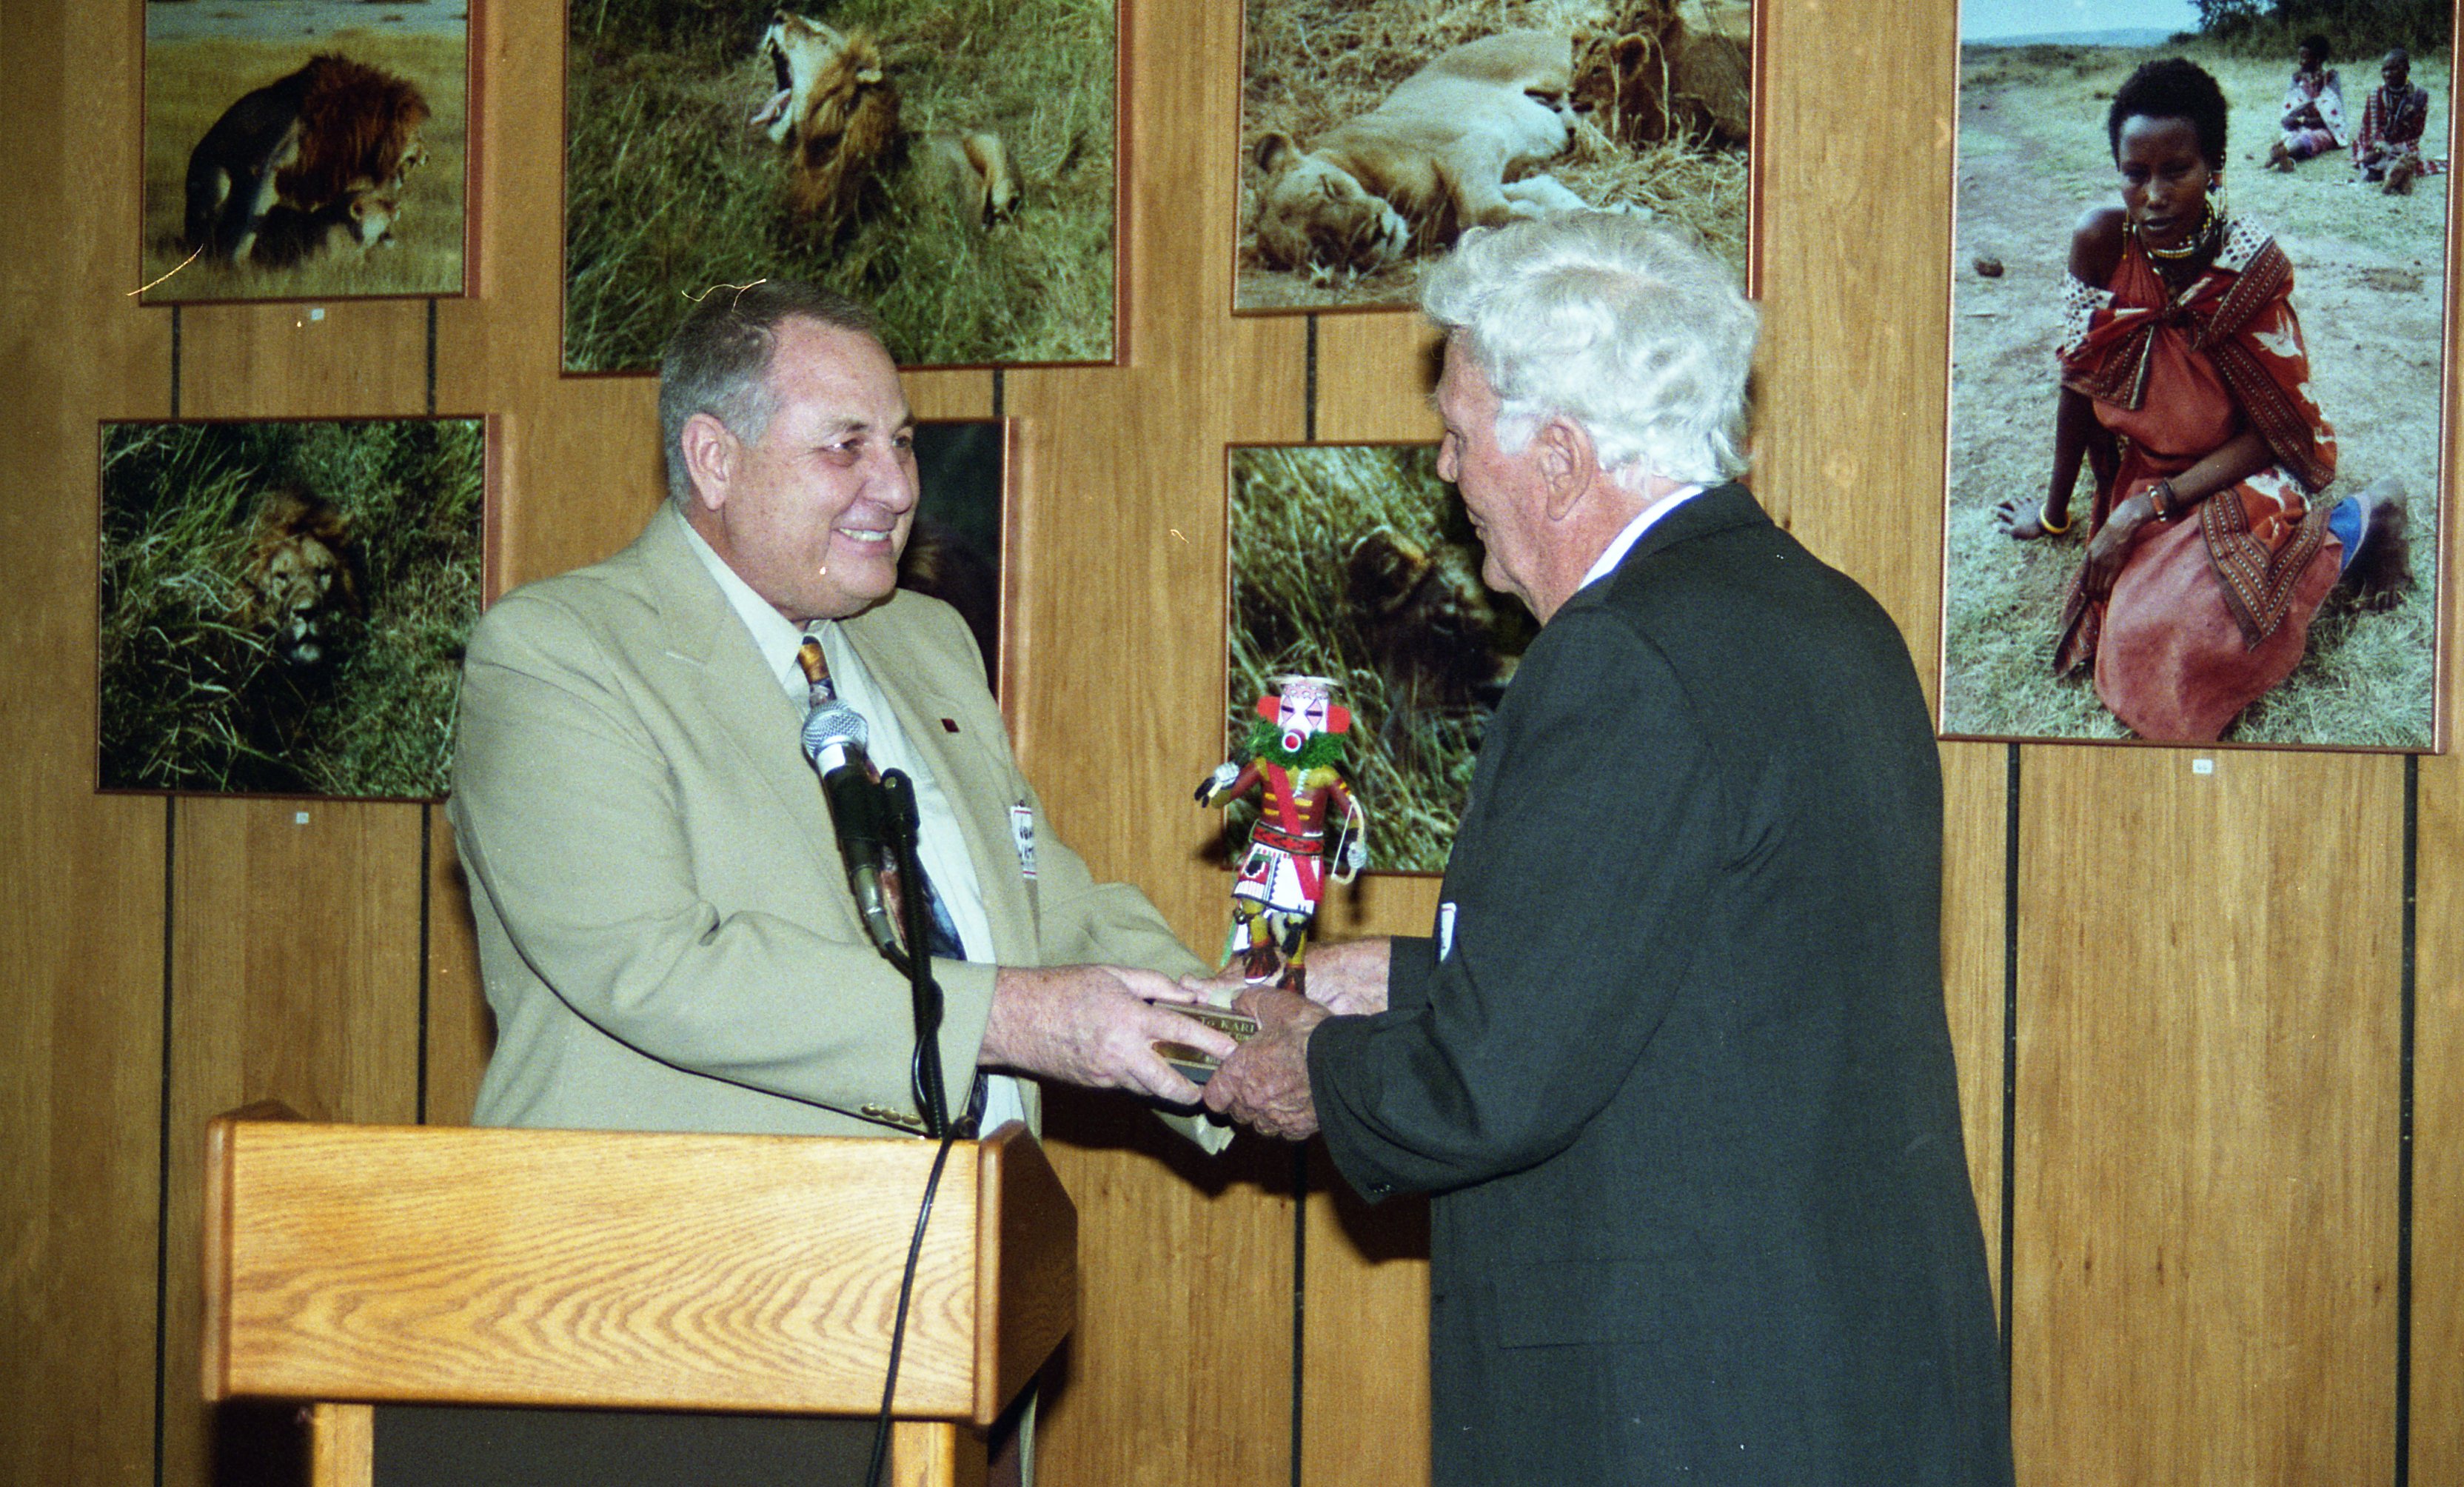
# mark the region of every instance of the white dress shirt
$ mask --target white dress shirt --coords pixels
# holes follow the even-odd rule
[[[1650,505],[1628,523],[1593,563],[1578,588],[1584,588],[1614,571],[1633,546],[1651,526],[1685,500],[1701,493],[1705,488],[1700,484],[1685,484],[1678,487]]]

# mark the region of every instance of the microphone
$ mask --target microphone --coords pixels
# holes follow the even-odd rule
[[[821,778],[850,890],[867,933],[880,951],[896,963],[903,958],[882,879],[881,855],[890,841],[890,823],[879,785],[872,779],[865,749],[869,734],[862,715],[836,700],[809,712],[803,732],[803,748]]]

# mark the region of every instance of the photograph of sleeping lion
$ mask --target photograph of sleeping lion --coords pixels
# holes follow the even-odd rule
[[[2450,277],[2450,9],[2419,0],[2263,7],[2252,0],[2096,0],[2050,13],[2019,0],[1969,0],[1962,11],[1941,730],[1951,736],[2427,750],[2440,746],[2437,689],[2446,322]]]
[[[1117,20],[1111,0],[852,0],[803,10],[695,0],[576,0],[567,11],[563,368],[570,372],[649,371],[688,300],[717,285],[792,274],[847,294],[874,308],[892,356],[905,366],[1110,363],[1116,353]]]
[[[465,289],[469,5],[449,2],[373,7],[351,0],[257,0],[219,6],[151,0],[145,5],[143,238],[140,265],[147,303],[459,294]]]
[[[1240,313],[1410,306],[1421,265],[1452,245],[1463,230],[1577,206],[1634,211],[1695,233],[1754,285],[1751,253],[1754,20],[1751,0],[1533,0],[1526,5],[1417,0],[1249,0],[1245,12],[1241,155],[1242,196],[1233,301]]]

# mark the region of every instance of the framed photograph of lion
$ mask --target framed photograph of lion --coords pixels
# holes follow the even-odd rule
[[[1942,630],[1940,731],[1954,738],[2427,751],[2444,747],[2441,675],[2453,245],[2449,18],[2443,6],[2426,35],[2404,35],[2398,12],[2358,4],[2307,7],[2298,23],[2247,7],[2173,7],[2158,17],[2132,0],[2093,0],[2051,13],[2012,0],[1969,0],[1961,14]]]
[[[352,0],[259,0],[223,6],[147,0],[143,77],[145,189],[138,284],[148,303],[461,295],[469,289],[471,172],[471,4],[417,3],[374,7]]]
[[[1035,5],[988,5],[979,0],[845,0],[825,10],[715,5],[709,0],[574,0],[568,7],[563,368],[572,373],[649,371],[685,304],[715,285],[791,274],[848,294],[875,309],[892,356],[905,366],[1111,363],[1117,358],[1119,162],[1117,0],[1041,0]]]
[[[1463,229],[1575,206],[1638,211],[1695,232],[1756,291],[1757,0],[1565,0],[1430,6],[1416,0],[1246,0],[1232,308],[1241,314],[1408,307],[1416,302],[1419,265],[1450,247]]]
[[[432,800],[445,795],[463,643],[492,587],[487,494],[491,481],[488,420],[469,417],[381,420],[110,422],[99,425],[99,788],[108,790]]]
[[[1256,702],[1289,673],[1331,677],[1353,721],[1346,739],[1344,773],[1369,814],[1370,872],[1441,873],[1468,790],[1480,734],[1538,625],[1518,600],[1489,591],[1480,578],[1485,556],[1453,487],[1437,476],[1435,444],[1242,445],[1227,448],[1229,551],[1226,742],[1243,740],[1256,720]],[[1237,804],[1226,812],[1232,836],[1244,832],[1255,810]]]

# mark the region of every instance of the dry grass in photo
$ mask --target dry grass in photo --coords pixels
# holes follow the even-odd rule
[[[1265,176],[1256,158],[1259,143],[1270,131],[1286,132],[1305,150],[1330,129],[1375,107],[1402,81],[1448,48],[1507,30],[1615,31],[1636,5],[1626,0],[1247,0],[1241,128],[1241,213],[1234,303],[1244,312],[1416,304],[1419,258],[1366,275],[1269,269],[1259,255],[1255,221]],[[1545,168],[1591,206],[1642,209],[1661,223],[1689,230],[1745,277],[1749,251],[1750,175],[1748,150],[1674,141],[1638,147],[1617,144],[1587,114],[1577,121],[1572,151]],[[1706,0],[1676,0],[1677,13],[1694,29],[1739,32],[1749,7],[1724,0],[1716,24]]]
[[[1230,451],[1231,611],[1227,671],[1227,744],[1238,744],[1256,719],[1255,704],[1286,674],[1324,675],[1341,684],[1337,699],[1354,714],[1342,769],[1368,813],[1372,871],[1431,873],[1442,871],[1468,791],[1480,734],[1535,624],[1517,600],[1488,593],[1479,581],[1481,555],[1452,487],[1436,476],[1434,445],[1238,447]],[[1227,829],[1237,840],[1255,817],[1254,803],[1227,810]]]
[[[2216,77],[2231,107],[2226,185],[2231,213],[2272,231],[2294,263],[2293,301],[2307,345],[2314,396],[2340,441],[2337,480],[2321,496],[2330,503],[2386,475],[2400,477],[2408,492],[2416,588],[2388,612],[2358,611],[2333,598],[2315,616],[2304,659],[2285,682],[2252,704],[2225,737],[2230,743],[2423,748],[2432,743],[2442,470],[2440,409],[2449,175],[2426,178],[2409,197],[2361,188],[2341,150],[2282,175],[2259,167],[2273,140],[2292,56],[2233,55],[2198,42],[2176,48],[1968,47],[1962,64],[1946,561],[1942,731],[1964,736],[2114,740],[2130,736],[2099,700],[2086,676],[2057,679],[2050,671],[2063,592],[2081,560],[2083,519],[2069,539],[2015,543],[1998,531],[1991,508],[2006,498],[2033,505],[2044,498],[2052,462],[2061,287],[2073,224],[2088,207],[2121,199],[2104,120],[2115,88],[2145,59],[2187,54]],[[2416,55],[2411,77],[2432,96],[2428,152],[2447,154],[2450,75],[2444,55]],[[2347,118],[2356,118],[2376,67],[2344,59]],[[2091,496],[2085,471],[2070,510],[2084,515]]]
[[[457,419],[352,422],[122,423],[101,426],[102,538],[100,585],[99,783],[103,788],[434,799],[445,793],[462,648],[482,601],[483,422]]]
[[[774,86],[769,67],[757,55],[771,7],[715,6],[703,0],[576,0],[569,11],[564,366],[574,371],[648,370],[689,300],[714,286],[784,274],[807,277],[863,300],[882,317],[891,351],[903,366],[1110,361],[1114,344],[1115,43],[1112,0],[851,0],[808,13],[844,33],[870,32],[898,98],[904,144],[847,229],[824,237],[798,224],[786,209],[783,153],[751,119]],[[947,133],[997,133],[1019,178],[1015,214],[986,228],[962,208],[937,171],[926,140]]]
[[[404,11],[424,30],[371,24],[309,35],[237,34],[149,42],[145,54],[145,195],[140,284],[152,284],[147,302],[460,294],[464,286],[467,136],[467,41],[462,30],[435,31],[446,6],[425,0]],[[432,112],[418,133],[429,158],[408,171],[398,194],[391,241],[368,249],[320,255],[287,268],[194,260],[185,240],[186,185],[190,152],[225,111],[244,95],[295,72],[319,53],[336,53],[407,79],[419,89]]]

